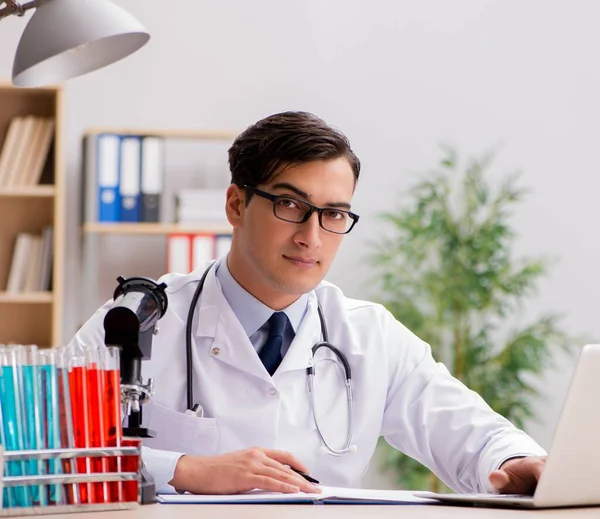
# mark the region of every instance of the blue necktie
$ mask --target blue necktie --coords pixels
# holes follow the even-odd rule
[[[282,360],[281,349],[283,342],[283,336],[288,320],[285,312],[276,312],[268,319],[269,329],[268,337],[266,342],[260,351],[259,356],[270,375],[274,374]]]

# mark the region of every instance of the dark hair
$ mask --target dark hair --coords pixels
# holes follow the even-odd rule
[[[314,161],[335,159],[341,157],[346,157],[352,168],[356,183],[360,172],[360,161],[351,149],[349,141],[343,133],[329,126],[325,121],[310,113],[298,111],[290,111],[272,115],[261,120],[249,127],[237,137],[228,151],[232,183],[241,187],[245,185],[254,186],[267,182],[290,166]]]

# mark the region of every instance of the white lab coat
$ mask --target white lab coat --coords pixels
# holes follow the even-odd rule
[[[160,279],[167,284],[168,310],[159,323],[160,332],[154,338],[151,360],[142,362],[143,379],[154,378],[156,394],[143,410],[145,425],[157,432],[157,438],[145,441],[144,459],[160,491],[174,491],[168,484],[180,454],[214,455],[255,446],[290,451],[309,467],[311,474],[326,485],[359,487],[380,436],[384,436],[390,444],[432,469],[448,485],[458,491],[492,491],[487,475],[509,456],[546,454],[530,437],[513,427],[508,421],[493,412],[483,400],[450,375],[445,367],[433,360],[429,346],[404,327],[382,305],[346,298],[338,287],[324,281],[309,295],[308,310],[286,356],[273,377],[269,375],[223,294],[213,268],[207,277],[193,326],[194,400],[204,407],[204,418],[184,414],[186,402],[185,326],[189,305],[203,268],[188,275],[169,274]],[[311,347],[322,339],[316,303],[318,299],[323,309],[331,342],[345,354],[353,371],[355,428],[352,442],[358,451],[337,457],[323,453],[311,412],[306,370],[311,360]],[[342,372],[334,363],[321,361],[316,365],[315,388],[317,412],[322,433],[333,447],[341,447],[347,436],[348,414]],[[103,319],[110,302],[97,311],[72,340],[81,344],[103,344]]]

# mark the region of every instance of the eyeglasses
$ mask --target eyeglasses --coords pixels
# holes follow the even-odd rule
[[[311,216],[313,212],[317,212],[320,226],[325,230],[337,234],[346,234],[350,232],[359,219],[359,215],[348,211],[329,207],[321,208],[299,199],[286,195],[274,195],[251,186],[245,185],[244,188],[249,192],[271,201],[273,204],[274,215],[281,220],[298,224],[305,223]]]

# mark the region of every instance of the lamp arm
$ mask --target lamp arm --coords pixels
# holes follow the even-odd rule
[[[0,8],[0,19],[8,16],[14,14],[18,16],[23,16],[24,12],[29,9],[37,6],[38,0],[32,0],[28,2],[23,4],[15,0],[4,0],[0,1],[0,5],[5,3],[5,7]]]

